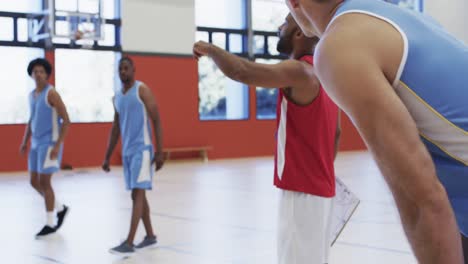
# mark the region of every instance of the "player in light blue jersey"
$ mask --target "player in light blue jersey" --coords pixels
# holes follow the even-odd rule
[[[391,190],[400,213],[404,229],[419,263],[463,264],[462,239],[464,247],[468,247],[468,47],[444,30],[442,26],[426,15],[379,0],[286,0],[287,5],[306,35],[319,35],[321,39],[316,51],[316,68],[319,79],[331,97],[350,116],[374,157]]]
[[[47,219],[45,225],[36,236],[37,238],[53,234],[61,227],[68,212],[68,207],[60,203],[56,198],[51,183],[52,174],[57,172],[60,168],[64,140],[70,123],[66,108],[60,96],[51,84],[48,83],[48,79],[52,72],[52,68],[50,64],[47,60],[39,58],[30,62],[27,70],[29,75],[34,79],[36,86],[29,96],[30,110],[30,117],[20,149],[21,154],[26,154],[28,142],[31,137],[31,144],[28,159],[28,169],[30,173],[30,182],[33,188],[44,198],[45,202]],[[57,212],[54,216],[54,208]]]
[[[124,256],[128,256],[134,253],[136,249],[141,249],[157,245],[157,240],[152,228],[149,204],[146,197],[146,190],[151,190],[154,171],[162,168],[164,162],[162,146],[162,130],[156,101],[150,89],[142,82],[135,80],[135,69],[133,61],[127,57],[120,59],[119,68],[119,75],[122,82],[122,88],[117,91],[114,98],[115,115],[104,163],[102,167],[106,172],[110,171],[109,160],[121,134],[122,137],[122,157],[125,181],[127,189],[131,191],[133,206],[130,230],[126,241],[110,250],[111,253]],[[147,235],[142,242],[135,246],[133,244],[139,221],[143,220]],[[156,142],[156,152],[153,147],[151,125],[153,125]]]

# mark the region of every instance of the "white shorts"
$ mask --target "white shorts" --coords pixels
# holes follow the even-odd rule
[[[328,198],[320,197],[303,193],[281,190],[279,208],[277,248],[278,256],[278,264],[323,264],[328,263],[328,256],[331,243],[330,238],[330,233],[333,202],[333,198]]]

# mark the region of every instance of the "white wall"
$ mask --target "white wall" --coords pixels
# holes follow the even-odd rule
[[[190,54],[195,37],[195,0],[122,0],[122,44],[125,51],[151,52],[162,53]],[[424,0],[424,6],[425,12],[433,17],[437,20],[450,32],[468,45],[468,0]]]
[[[193,43],[195,39],[195,17],[194,0],[122,0],[122,46],[124,51],[165,53],[176,54],[191,54]]]
[[[424,8],[426,13],[433,17],[438,21],[451,33],[459,39],[463,41],[468,45],[468,0],[424,0]]]

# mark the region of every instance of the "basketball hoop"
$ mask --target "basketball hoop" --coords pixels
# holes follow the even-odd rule
[[[94,30],[81,30],[77,29],[73,35],[73,39],[76,43],[77,44],[81,45],[81,47],[86,49],[90,49],[92,48],[94,44],[94,40],[95,32]]]
[[[74,39],[77,40],[83,39],[81,38],[83,37],[85,33],[79,30],[77,30],[74,35]]]
[[[55,0],[46,0],[46,4],[45,8],[42,12],[35,14],[28,15],[28,41],[32,42],[36,42],[42,39],[46,39],[51,43],[53,38],[63,38],[70,39],[71,43],[75,43],[85,48],[92,48],[96,41],[104,40],[104,36],[103,25],[106,21],[102,16],[102,8],[103,0],[66,0],[78,2],[82,1],[83,6],[87,6],[90,11],[87,12],[79,10],[74,11],[66,10],[57,10]],[[64,26],[58,27],[58,23]]]
[[[89,39],[94,39],[95,33],[95,31],[93,30],[79,30],[79,29],[75,31],[74,36],[74,40]]]

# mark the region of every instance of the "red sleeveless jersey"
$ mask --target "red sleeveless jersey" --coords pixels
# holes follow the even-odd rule
[[[338,108],[325,92],[321,86],[319,92],[311,104],[304,106],[300,106],[288,100],[280,88],[279,93],[277,107],[277,145],[275,159],[275,173],[274,184],[279,188],[291,191],[301,192],[322,197],[333,197],[335,194],[335,181],[334,162],[335,140],[337,126]],[[313,65],[313,56],[305,56],[299,59]]]

